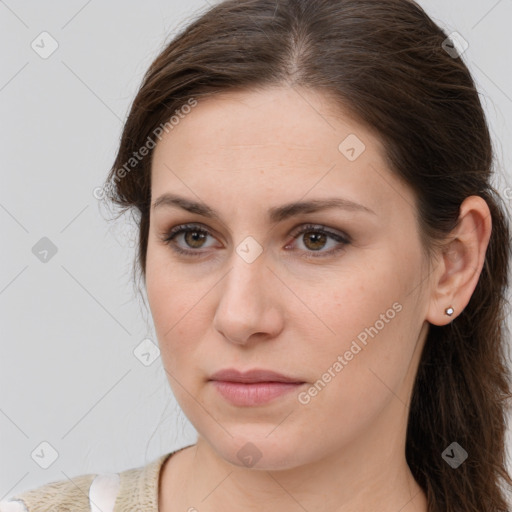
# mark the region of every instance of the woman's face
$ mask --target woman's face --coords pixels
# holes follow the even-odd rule
[[[377,137],[315,92],[282,87],[256,92],[239,91],[200,101],[156,146],[152,166],[152,199],[146,273],[147,292],[164,365],[174,394],[191,423],[220,457],[234,464],[269,469],[290,468],[335,454],[382,453],[404,443],[409,400],[423,342],[427,332],[428,284],[416,221],[414,195],[386,168],[382,146]],[[224,369],[273,371],[291,378],[294,383],[255,384],[212,381],[212,375]],[[165,243],[171,229],[192,225]],[[259,381],[271,381],[275,377],[260,376]],[[321,206],[328,199],[332,207]]]

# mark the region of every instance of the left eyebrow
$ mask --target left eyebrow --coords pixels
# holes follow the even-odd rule
[[[336,208],[342,209],[350,211],[366,213],[376,215],[374,211],[363,205],[344,198],[326,198],[300,202],[293,202],[277,207],[273,207],[269,209],[269,220],[274,223],[280,222],[288,218],[301,213],[313,213],[322,210]]]
[[[328,209],[337,208],[355,212],[359,212],[376,215],[373,210],[363,205],[344,198],[329,198],[298,202],[294,202],[275,207],[271,207],[268,212],[268,218],[271,223],[276,223],[281,222],[289,218],[302,213],[313,213],[321,210]],[[153,202],[152,209],[164,206],[171,207],[178,207],[190,212],[212,219],[221,220],[219,213],[204,203],[193,200],[173,194],[165,193]]]

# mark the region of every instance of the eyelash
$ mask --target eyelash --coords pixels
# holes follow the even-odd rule
[[[331,232],[320,225],[306,224],[299,231],[294,233],[293,240],[297,240],[301,235],[307,232],[313,232],[323,234],[329,237],[342,245],[333,249],[324,252],[316,251],[307,251],[303,258],[319,258],[332,256],[345,249],[345,246],[350,244],[351,240],[349,236]],[[173,241],[176,237],[182,233],[193,232],[197,232],[202,234],[211,235],[208,231],[195,224],[183,224],[172,229],[163,237],[163,242],[170,246],[173,251],[186,256],[195,257],[200,257],[205,253],[198,250],[185,250],[176,245]]]

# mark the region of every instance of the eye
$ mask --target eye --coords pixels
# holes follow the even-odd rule
[[[331,231],[322,226],[309,224],[302,227],[292,235],[294,240],[300,240],[305,248],[304,258],[331,256],[344,249],[346,245],[350,244],[351,240],[349,236],[339,233]],[[171,247],[175,252],[188,256],[201,256],[205,251],[197,250],[212,247],[205,244],[208,236],[212,236],[209,231],[195,224],[187,224],[177,226],[172,229],[164,236],[163,241]],[[334,247],[326,251],[321,250],[328,246],[329,240]],[[176,242],[181,239],[184,242],[185,248]],[[285,249],[289,248],[291,244],[288,244]]]
[[[207,247],[204,243],[208,236],[211,236],[209,232],[197,225],[191,224],[187,224],[178,226],[170,230],[163,239],[164,243],[168,244],[175,251],[181,254],[184,254],[188,256],[199,256],[203,253],[196,250]],[[185,246],[194,250],[188,250],[181,247],[176,243],[176,239],[181,239],[185,242]]]
[[[300,240],[305,248],[306,254],[303,256],[307,258],[314,257],[319,257],[332,256],[345,248],[345,246],[351,243],[350,237],[340,233],[333,232],[321,226],[309,224],[308,225],[302,226],[301,229],[293,234],[294,240]],[[332,242],[330,247],[335,246],[329,250],[323,251],[320,250],[328,246],[329,239]]]

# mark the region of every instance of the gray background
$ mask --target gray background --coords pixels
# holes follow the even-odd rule
[[[195,432],[173,399],[159,357],[135,356],[148,351],[142,340],[149,339],[156,343],[150,315],[136,293],[131,280],[135,233],[127,218],[108,223],[108,215],[92,191],[102,184],[115,155],[123,121],[145,70],[174,33],[209,6],[204,0],[132,2],[87,0],[38,2],[9,0],[0,2],[0,134],[1,148],[0,225],[1,234],[0,293],[1,356],[0,368],[0,499],[48,482],[87,473],[118,471],[142,465],[167,452],[194,442]],[[510,34],[512,0],[423,0],[420,5],[449,33],[459,31],[470,44],[463,57],[470,67],[482,97],[495,142],[500,175],[496,185],[512,202],[510,171],[512,167],[512,44]],[[60,46],[45,60],[30,46],[44,30],[50,33]],[[43,263],[31,249],[45,236],[56,246],[58,252]],[[43,441],[54,447],[58,456],[52,464],[52,450]]]

